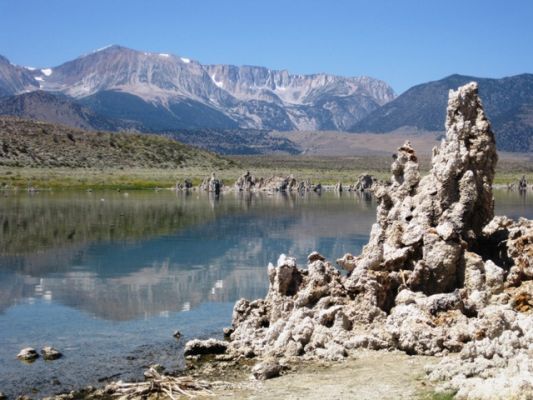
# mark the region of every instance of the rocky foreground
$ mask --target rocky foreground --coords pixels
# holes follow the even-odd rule
[[[379,205],[369,241],[359,256],[347,255],[336,261],[349,272],[344,275],[317,253],[310,254],[306,270],[298,267],[294,259],[282,255],[276,265],[267,267],[270,286],[266,299],[251,301],[242,299],[235,304],[226,352],[234,356],[259,357],[272,365],[278,360],[292,358],[341,360],[360,348],[379,349],[398,349],[410,354],[443,356],[442,361],[428,371],[430,379],[442,382],[441,389],[456,391],[456,398],[533,398],[533,220],[512,221],[505,217],[494,217],[492,186],[497,158],[494,137],[478,96],[477,85],[472,82],[450,93],[447,112],[446,138],[434,152],[430,174],[421,179],[415,150],[407,143],[400,148],[392,166],[392,183],[375,191]]]

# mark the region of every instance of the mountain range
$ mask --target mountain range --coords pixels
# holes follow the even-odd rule
[[[35,68],[14,65],[0,55],[0,115],[11,115],[63,124],[83,129],[164,133],[224,153],[250,153],[289,150],[290,154],[296,151],[289,140],[272,139],[269,131],[341,131],[379,133],[401,130],[414,132],[443,131],[448,91],[473,80],[479,83],[481,97],[496,134],[498,148],[502,150],[529,152],[533,150],[533,74],[525,74],[499,79],[493,79],[456,75],[415,86],[397,97],[388,83],[368,77],[344,77],[325,74],[300,75],[256,66],[205,65],[191,59],[170,54],[144,52],[113,45],[87,54],[55,67]]]
[[[500,150],[528,152],[533,152],[533,74],[522,74],[500,79],[491,79],[460,75],[452,75],[441,80],[425,83],[411,88],[390,102],[372,112],[353,126],[349,131],[356,132],[367,132],[384,133],[401,129],[405,130],[426,131],[442,131],[445,123],[445,112],[447,104],[449,91],[472,81],[478,82],[480,96],[495,133],[497,145]]]
[[[256,66],[203,65],[191,59],[168,54],[142,52],[119,46],[109,46],[52,68],[29,68],[12,65],[6,58],[0,59],[0,95],[14,95],[37,90],[65,95],[82,105],[87,106],[104,117],[126,121],[131,124],[142,125],[143,129],[155,131],[198,128],[303,130],[347,129],[369,113],[394,98],[393,89],[384,82],[368,77],[342,77],[325,74],[297,75]]]

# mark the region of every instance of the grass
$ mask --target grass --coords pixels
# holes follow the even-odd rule
[[[197,185],[201,182],[201,176],[211,174],[211,170],[192,167],[180,169],[131,168],[127,169],[113,168],[100,169],[80,168],[50,168],[6,167],[0,166],[0,187],[8,189],[24,189],[31,187],[42,189],[91,189],[95,190],[106,189],[126,189],[131,190],[173,187],[177,180],[182,180],[186,178],[194,178],[193,183]]]
[[[273,175],[287,175],[292,174],[299,180],[308,179],[315,183],[334,184],[340,180],[344,184],[351,184],[363,173],[367,172],[382,180],[389,179],[391,158],[387,157],[338,157],[274,156],[234,156],[231,163],[212,168],[205,166],[188,166],[164,169],[135,167],[131,168],[77,168],[55,167],[51,168],[39,167],[14,167],[0,166],[0,187],[6,189],[18,189],[23,190],[31,186],[41,189],[75,189],[79,190],[120,189],[126,190],[164,188],[174,187],[177,181],[191,179],[196,187],[202,180],[213,172],[227,184],[231,184],[246,170],[259,177],[267,177]],[[533,182],[533,164],[517,160],[502,158],[499,163],[495,180],[496,185],[517,182],[524,173]],[[421,159],[421,170],[423,174],[428,172],[430,164],[428,159]]]

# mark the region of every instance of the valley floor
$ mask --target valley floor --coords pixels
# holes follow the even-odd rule
[[[361,173],[369,173],[380,179],[388,179],[390,175],[390,167],[391,157],[382,155],[350,157],[270,155],[272,156],[234,156],[230,158],[237,163],[230,168],[213,170],[202,167],[192,167],[172,169],[136,168],[107,168],[103,169],[77,168],[12,167],[0,166],[0,189],[12,189],[25,190],[30,187],[41,190],[56,189],[120,189],[124,190],[166,188],[174,187],[176,182],[191,179],[194,186],[199,185],[203,179],[213,172],[227,185],[231,185],[247,170],[256,176],[265,178],[274,175],[286,176],[292,174],[299,180],[309,180],[314,183],[334,184],[340,181],[345,185],[353,184]],[[533,163],[530,156],[501,153],[496,176],[495,184],[517,183],[521,176],[525,175],[533,182]],[[429,166],[429,157],[421,157],[422,173],[427,173]]]

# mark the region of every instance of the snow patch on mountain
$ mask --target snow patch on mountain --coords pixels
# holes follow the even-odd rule
[[[103,51],[112,47],[114,46],[111,44],[104,46],[93,51],[93,53],[95,53]]]
[[[223,87],[224,85],[224,83],[220,81],[217,81],[215,75],[211,75],[211,78],[215,85],[219,87]]]

